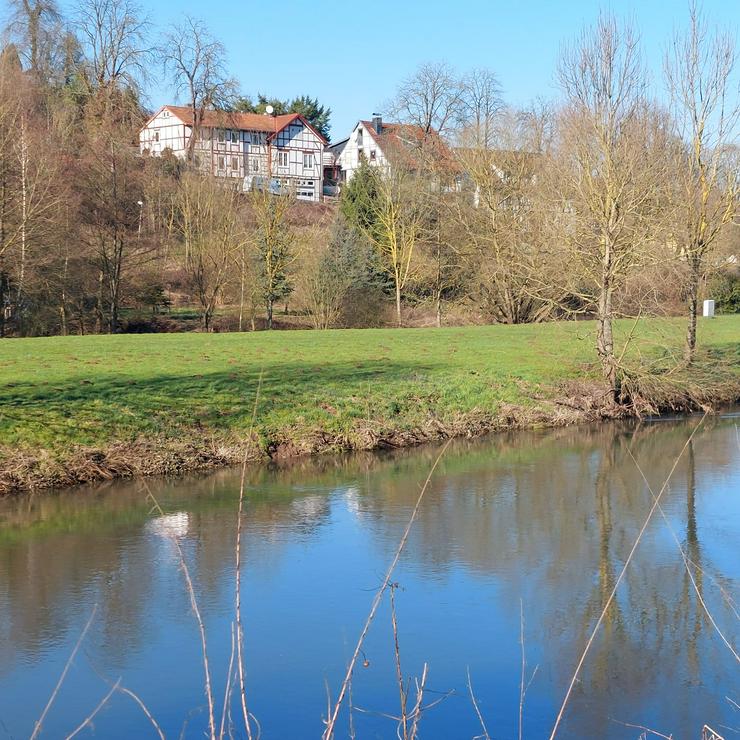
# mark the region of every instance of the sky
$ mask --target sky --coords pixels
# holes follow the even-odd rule
[[[332,140],[346,138],[357,120],[381,111],[399,83],[425,61],[445,61],[461,72],[480,66],[494,71],[502,85],[505,102],[520,107],[539,97],[550,99],[557,95],[554,72],[561,43],[575,38],[584,25],[593,23],[602,8],[634,22],[641,35],[646,61],[656,83],[660,80],[663,54],[673,29],[686,25],[689,0],[624,0],[617,2],[530,0],[526,2],[493,0],[356,0],[341,2],[325,0],[238,0],[210,3],[196,0],[138,0],[154,26],[160,29],[181,20],[185,13],[204,20],[227,50],[229,68],[246,95],[261,92],[284,99],[308,93],[332,109]],[[709,20],[737,33],[740,26],[740,0],[703,0],[702,5]],[[174,91],[159,74],[149,87],[147,103],[153,108],[174,101]]]

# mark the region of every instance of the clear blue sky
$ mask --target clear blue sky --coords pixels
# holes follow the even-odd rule
[[[584,24],[594,22],[600,8],[612,9],[618,16],[631,19],[640,30],[645,55],[654,78],[659,78],[665,45],[674,27],[685,25],[689,0],[625,0],[609,3],[581,1],[531,0],[527,2],[492,0],[353,0],[349,2],[294,0],[269,1],[241,0],[208,3],[198,0],[139,0],[155,26],[163,27],[188,14],[204,19],[227,49],[230,68],[245,93],[263,92],[285,98],[304,93],[317,97],[332,108],[332,139],[344,138],[358,119],[368,117],[392,95],[397,84],[421,62],[443,60],[462,71],[478,66],[492,69],[500,79],[507,102],[521,106],[540,96],[551,98],[556,95],[553,75],[561,41],[572,39]],[[740,24],[740,0],[704,0],[703,7],[709,19],[736,32]],[[153,108],[172,101],[173,93],[163,79],[151,86],[148,100]]]

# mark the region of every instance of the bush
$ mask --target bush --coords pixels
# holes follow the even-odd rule
[[[712,279],[708,287],[708,297],[714,299],[716,304],[716,309],[718,313],[727,314],[740,313],[740,270],[735,269],[725,270]]]

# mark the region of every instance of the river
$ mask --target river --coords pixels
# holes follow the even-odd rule
[[[507,434],[451,443],[433,476],[393,578],[402,673],[411,683],[409,707],[416,703],[416,679],[428,665],[419,736],[425,738],[469,738],[484,733],[471,700],[467,677],[492,738],[518,738],[524,654],[523,737],[548,737],[579,658],[654,501],[638,470],[638,463],[656,494],[680,456],[661,502],[645,531],[593,642],[564,713],[559,738],[638,738],[640,725],[677,738],[699,738],[705,722],[729,739],[740,726],[738,663],[719,633],[738,651],[740,640],[737,599],[740,582],[740,411],[705,419],[689,445],[685,444],[700,417]],[[0,500],[0,738],[29,737],[92,614],[90,627],[42,724],[41,737],[64,738],[89,715],[117,681],[140,697],[167,737],[202,738],[209,728],[200,639],[180,564],[181,551],[193,583],[206,634],[218,726],[233,639],[236,522],[240,471],[231,469],[197,477],[120,482]],[[335,698],[348,660],[439,447],[305,460],[247,469],[242,551],[242,589],[247,699],[265,738],[321,737],[328,692]],[[357,738],[395,737],[399,700],[389,599],[386,595],[373,622],[352,682],[351,718]],[[156,737],[153,726],[130,695],[116,691],[77,737],[126,738]],[[234,693],[229,712],[235,737],[244,737],[239,698]],[[350,712],[341,712],[336,737],[350,737]]]

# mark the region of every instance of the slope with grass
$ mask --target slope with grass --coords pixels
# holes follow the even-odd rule
[[[137,474],[175,472],[235,462],[246,454],[283,456],[332,450],[398,446],[451,435],[478,434],[499,428],[568,423],[598,416],[602,407],[598,368],[594,361],[592,323],[566,323],[438,329],[305,331],[262,333],[91,336],[11,340],[0,343],[0,491]],[[740,317],[723,317],[701,323],[702,358],[696,369],[665,374],[679,358],[684,323],[666,319],[620,324],[619,333],[636,335],[624,360],[644,369],[638,381],[662,408],[684,408],[696,403],[717,404],[738,399],[740,384]],[[252,430],[254,402],[259,388],[258,406]]]

